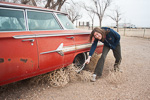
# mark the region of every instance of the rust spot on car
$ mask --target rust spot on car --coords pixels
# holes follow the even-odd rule
[[[9,61],[11,61],[10,57],[8,60]]]
[[[31,61],[32,65],[32,67],[34,67],[33,62],[34,61]]]
[[[27,62],[27,59],[21,59],[19,60],[25,63]]]
[[[0,58],[0,63],[3,63],[4,62],[4,58]]]

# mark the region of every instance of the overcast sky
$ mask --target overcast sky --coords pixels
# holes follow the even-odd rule
[[[123,19],[119,22],[122,23],[129,23],[133,24],[137,27],[150,27],[150,0],[111,0],[113,1],[109,9],[107,9],[107,13],[111,11],[111,9],[113,9],[115,5],[119,6],[120,8],[120,10],[122,14],[121,18]],[[111,26],[113,22],[114,24],[115,22],[113,20],[108,17],[104,17],[102,24],[102,26]],[[89,19],[86,14],[81,15],[83,16],[81,20],[80,18],[80,21],[90,21],[90,17]],[[98,19],[96,16],[95,19],[94,25],[98,26],[99,25],[98,20]],[[91,3],[89,2],[87,3],[89,4]],[[84,9],[83,12],[85,12]],[[81,1],[83,0],[79,0]],[[87,0],[85,1],[87,2]]]

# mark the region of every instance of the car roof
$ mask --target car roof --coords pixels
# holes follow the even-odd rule
[[[52,12],[59,13],[67,15],[66,13],[55,10],[46,8],[39,7],[27,5],[21,4],[12,3],[0,1],[0,7],[14,8],[19,9],[27,9],[32,10],[45,11]]]

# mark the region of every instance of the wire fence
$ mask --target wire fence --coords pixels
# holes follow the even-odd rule
[[[118,33],[123,36],[127,36],[138,37],[146,38],[150,38],[150,29],[142,28],[119,28],[119,32]],[[81,26],[83,27],[77,27],[80,29],[93,30],[91,28],[87,27],[83,26],[85,27]],[[112,28],[116,31],[117,31],[117,28]]]
[[[142,37],[145,38],[150,38],[150,29],[147,29],[143,28],[145,29],[137,28],[136,29],[130,28],[123,28],[119,29],[119,32],[118,32],[120,35],[127,36]],[[115,31],[118,29],[114,28]]]

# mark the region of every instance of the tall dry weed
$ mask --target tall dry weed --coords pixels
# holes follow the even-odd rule
[[[99,54],[94,53],[92,56],[90,63],[86,65],[85,70],[87,70],[91,72],[93,72],[96,66],[98,59],[100,58],[101,54],[97,55]]]
[[[106,80],[110,83],[115,84],[120,84],[126,81],[127,78],[126,77],[123,69],[122,69],[119,71],[114,71],[112,68],[111,70],[110,68],[109,73]]]
[[[87,71],[81,71],[79,74],[77,71],[78,69],[73,65],[75,64],[72,64],[66,67],[67,68],[62,68],[46,74],[37,76],[38,77],[34,77],[31,81],[32,84],[48,84],[53,87],[63,87],[69,83],[70,82],[83,81],[85,82],[90,81],[92,73]]]

